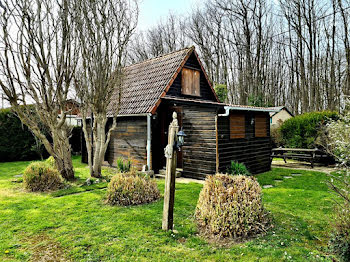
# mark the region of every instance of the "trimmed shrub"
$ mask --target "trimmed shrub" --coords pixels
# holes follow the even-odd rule
[[[23,181],[25,189],[29,191],[48,191],[60,189],[64,186],[64,181],[59,172],[55,169],[51,167],[46,163],[40,162],[34,162],[27,167],[24,172]]]
[[[267,214],[263,208],[261,188],[255,177],[239,176],[233,176],[218,174],[214,176],[208,176],[199,197],[195,215],[197,223],[201,230],[206,234],[219,237],[244,238],[251,237],[257,234],[265,232],[268,226],[268,219]]]
[[[227,168],[227,173],[231,174],[232,175],[247,175],[247,176],[251,175],[247,168],[246,167],[243,163],[239,163],[235,161],[231,161],[231,165]]]
[[[331,238],[329,242],[330,251],[338,256],[341,261],[350,261],[350,208],[348,204],[343,207],[338,207],[337,213],[336,220],[334,224],[334,229],[332,233]]]
[[[106,202],[109,204],[114,205],[126,206],[131,205],[137,205],[145,203],[149,203],[159,199],[160,195],[159,190],[155,181],[148,176],[136,173],[137,172],[130,172],[126,173],[120,173],[114,176],[111,180],[108,186],[107,193],[107,198]]]
[[[323,111],[321,112],[316,112],[306,113],[289,119],[284,122],[283,123],[280,128],[280,133],[282,138],[282,142],[285,147],[296,148],[316,148],[316,139],[321,131],[321,127],[326,125],[328,119],[338,119],[338,113],[331,111]]]

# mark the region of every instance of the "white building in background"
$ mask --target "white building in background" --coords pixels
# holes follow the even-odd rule
[[[72,126],[81,126],[81,119],[77,117],[79,116],[75,115],[67,115],[66,117],[66,121],[67,125]]]
[[[67,112],[69,109],[70,113],[66,115],[66,123],[70,126],[81,126],[81,119],[79,116],[80,112],[79,108],[80,106],[79,102],[76,101],[72,99],[68,99],[70,100],[67,100],[66,108]]]
[[[276,112],[270,112],[270,130],[278,128],[283,122],[290,118],[294,117],[294,115],[284,106],[280,106],[278,107],[271,107],[276,110],[278,111]]]

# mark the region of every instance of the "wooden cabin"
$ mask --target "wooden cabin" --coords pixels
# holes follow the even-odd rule
[[[220,103],[196,52],[193,46],[168,54],[126,67],[119,114],[117,119],[118,125],[112,136],[105,158],[111,166],[115,166],[117,158],[131,159],[134,165],[141,169],[145,165],[157,172],[165,166],[164,149],[167,143],[168,126],[172,119],[172,114],[175,110],[178,114],[179,125],[187,135],[182,151],[178,153],[178,167],[183,169],[183,176],[187,177],[200,178],[219,172],[224,172],[232,160],[244,163],[253,174],[270,170],[271,141],[270,137],[269,110],[264,108],[244,106],[236,106]],[[86,152],[83,152],[83,161],[86,161]]]

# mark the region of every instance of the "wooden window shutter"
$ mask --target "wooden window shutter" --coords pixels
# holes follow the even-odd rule
[[[193,75],[192,79],[193,79],[192,91],[192,95],[200,96],[200,72],[195,70],[193,70]]]
[[[200,96],[200,73],[199,71],[186,68],[183,68],[182,71],[182,94],[188,95],[199,96]]]
[[[264,114],[256,114],[255,117],[255,137],[266,137],[268,136],[267,131],[268,131],[267,126],[267,116]]]
[[[243,138],[245,138],[245,114],[241,112],[231,112],[230,117],[230,139]]]
[[[192,93],[192,73],[190,69],[183,68],[182,71],[182,94],[189,95],[193,94]]]

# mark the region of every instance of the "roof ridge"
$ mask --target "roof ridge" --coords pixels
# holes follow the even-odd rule
[[[227,103],[224,105],[234,107],[239,107],[254,108],[268,109],[273,108],[275,107],[271,107],[255,106],[250,105],[234,104],[229,104]]]
[[[183,48],[179,50],[173,51],[172,52],[163,54],[156,57],[150,58],[143,61],[142,61],[135,63],[132,64],[124,67],[125,68],[130,68],[130,67],[138,65],[144,63],[150,62],[158,59],[163,58],[167,56],[172,55],[176,53],[181,52],[187,49],[189,50],[187,51],[189,51],[195,48],[193,45],[192,46]]]

